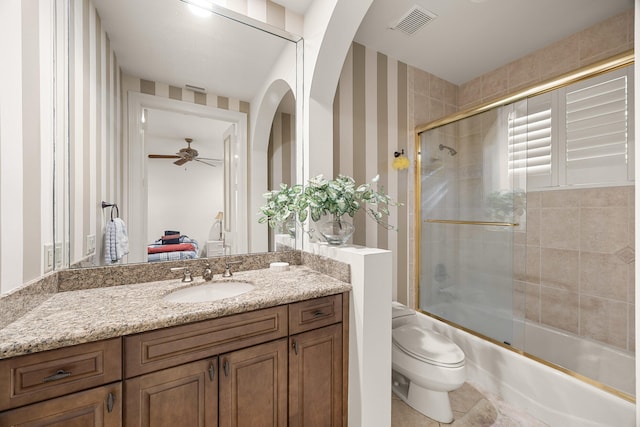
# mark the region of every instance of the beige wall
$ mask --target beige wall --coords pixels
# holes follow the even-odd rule
[[[58,116],[54,115],[54,47],[50,42],[57,35],[53,24],[56,11],[54,3],[34,0],[20,1],[3,1],[0,5],[0,51],[2,55],[0,68],[0,293],[5,293],[21,284],[44,274],[44,244],[53,244],[53,143],[56,126],[64,121],[61,117],[63,109],[57,110]]]
[[[527,193],[527,225],[525,231],[515,232],[514,270],[515,279],[514,308],[517,315],[531,321],[566,331],[630,351],[635,351],[634,303],[635,299],[634,186],[623,186],[586,189],[572,189],[553,191],[536,191]]]
[[[414,227],[415,197],[414,186],[415,174],[413,169],[397,173],[389,167],[393,151],[404,148],[414,161],[415,144],[413,130],[417,126],[482,103],[627,50],[633,48],[633,9],[630,10],[530,54],[459,86],[354,43],[345,62],[334,102],[334,174],[352,174],[358,182],[374,175],[373,170],[380,172],[391,196],[406,203],[391,219],[401,227],[398,233],[375,229],[375,224],[359,224],[360,232],[354,236],[354,243],[391,249],[394,255],[394,297],[401,301],[414,305],[415,257]]]
[[[296,151],[295,114],[283,111],[282,102],[274,117],[272,126],[269,137],[269,143],[267,156],[268,160],[267,190],[272,190],[277,189],[282,182],[290,187],[296,183]],[[273,229],[269,226],[269,237],[268,248],[270,252],[276,250],[276,244],[275,233],[282,231]],[[289,93],[287,96],[293,96]]]
[[[122,204],[121,189],[122,164],[121,160],[122,118],[121,72],[116,55],[110,45],[109,37],[102,28],[101,20],[90,0],[72,0],[70,17],[69,98],[69,223],[71,231],[70,248],[70,265],[80,265],[93,255],[88,251],[86,237],[92,235],[96,237],[97,255],[101,253],[103,231],[109,211],[101,209],[100,201]]]
[[[394,152],[404,149],[406,153],[409,148],[407,144],[412,124],[410,120],[408,99],[409,73],[407,65],[354,42],[344,64],[334,102],[334,137],[333,141],[334,173],[352,176],[358,184],[370,181],[379,173],[379,185],[396,200],[403,202],[405,206],[392,208],[389,222],[397,227],[398,231],[388,230],[378,225],[361,210],[353,220],[356,227],[352,243],[367,246],[393,250],[394,287],[401,294],[405,295],[408,283],[406,265],[410,228],[407,199],[409,194],[410,176],[408,170],[396,171],[391,168]]]

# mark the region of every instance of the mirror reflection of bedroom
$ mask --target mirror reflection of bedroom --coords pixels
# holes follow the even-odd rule
[[[147,187],[147,262],[170,261],[225,255],[238,253],[233,224],[233,169],[229,151],[225,146],[225,136],[233,132],[233,122],[160,109],[145,109],[144,139]],[[296,155],[295,100],[292,92],[288,92],[282,100],[273,118],[268,147],[268,188],[275,188],[281,183],[294,185],[296,177]],[[295,230],[284,229],[276,230],[269,228],[269,251],[287,248]]]
[[[180,260],[228,254],[233,240],[225,241],[224,218],[224,199],[225,191],[224,168],[224,135],[234,124],[224,121],[156,109],[146,109],[145,114],[144,142],[146,158],[148,218],[147,222],[148,262]]]

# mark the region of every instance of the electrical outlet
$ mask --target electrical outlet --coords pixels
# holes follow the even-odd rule
[[[49,272],[53,270],[54,264],[54,260],[53,245],[51,244],[45,244],[44,247],[44,273]]]
[[[55,268],[60,268],[62,265],[63,261],[62,244],[61,242],[58,242],[55,244],[54,251]]]
[[[90,255],[94,253],[96,248],[96,236],[97,235],[93,234],[91,235],[87,235],[86,237],[85,250],[85,255]]]

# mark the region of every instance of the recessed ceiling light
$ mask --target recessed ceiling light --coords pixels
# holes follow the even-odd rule
[[[209,16],[213,13],[201,7],[190,4],[188,5],[190,11],[195,15],[201,17],[205,17]]]
[[[206,17],[212,15],[211,6],[212,1],[206,0],[180,0],[187,3],[189,9],[194,15],[202,17]]]

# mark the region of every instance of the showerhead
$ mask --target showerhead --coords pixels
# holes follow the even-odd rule
[[[454,149],[448,146],[446,146],[440,143],[439,148],[441,151],[445,149],[449,150],[449,152],[451,156],[455,156],[457,153],[458,152]]]

